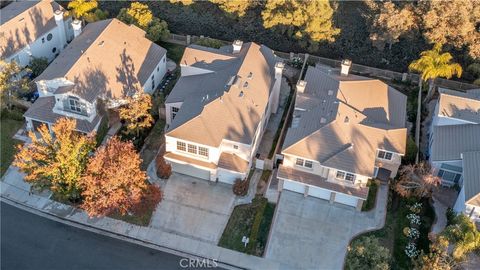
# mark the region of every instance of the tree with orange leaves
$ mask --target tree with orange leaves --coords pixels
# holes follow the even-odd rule
[[[127,100],[128,104],[123,107],[119,109],[120,118],[126,121],[127,125],[127,132],[130,134],[135,134],[138,138],[140,130],[150,127],[154,122],[153,118],[149,112],[152,106],[152,103],[150,95],[145,93],[139,93],[132,97],[128,97]]]
[[[76,124],[75,120],[64,118],[60,118],[52,127],[52,133],[46,125],[42,125],[38,131],[40,135],[39,139],[33,132],[28,133],[32,142],[23,146],[18,145],[18,151],[13,164],[26,174],[25,181],[31,183],[33,187],[42,189],[49,188],[59,199],[64,200],[77,201],[80,197],[81,192],[79,186],[78,181],[85,168],[88,158],[88,154],[94,149],[95,141],[93,134],[85,135],[80,133],[75,130]]]
[[[431,197],[434,188],[438,186],[441,182],[441,179],[437,176],[433,175],[431,166],[427,162],[423,162],[413,165],[405,165],[399,169],[400,176],[395,185],[395,191],[403,197]]]
[[[124,214],[131,213],[140,202],[148,190],[149,186],[146,173],[140,169],[141,160],[133,145],[130,141],[126,142],[121,141],[118,137],[114,136],[108,141],[106,145],[98,148],[94,156],[90,158],[84,175],[80,180],[83,190],[82,194],[84,198],[82,207],[86,210],[89,216],[103,216],[115,213]]]

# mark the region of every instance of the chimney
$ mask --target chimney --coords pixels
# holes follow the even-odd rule
[[[341,63],[341,75],[343,76],[347,76],[349,75],[349,71],[351,67],[352,63],[352,61],[347,59],[344,59]]]
[[[303,80],[299,80],[296,85],[297,92],[304,93],[307,83],[307,82]]]
[[[72,23],[72,27],[74,31],[74,37],[76,37],[80,35],[82,31],[82,25],[81,21],[76,19]]]
[[[58,27],[59,41],[60,42],[59,47],[60,52],[67,44],[67,39],[65,26],[64,19],[64,12],[60,10],[56,10],[54,13],[55,22]]]
[[[275,64],[275,77],[278,78],[276,77],[281,77],[282,75],[282,74],[284,67],[284,63],[280,61]]]
[[[243,41],[239,40],[235,40],[232,45],[233,49],[233,53],[236,54],[234,53],[239,53],[242,47],[243,43]]]

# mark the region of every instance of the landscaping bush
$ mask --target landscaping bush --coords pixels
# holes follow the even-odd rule
[[[346,259],[345,265],[345,269],[350,270],[350,269],[355,270],[361,269],[368,270],[376,269],[377,270],[386,270],[390,269],[389,265],[390,257],[390,253],[388,249],[379,244],[378,238],[371,236],[368,237],[364,236],[353,241],[351,245],[348,248],[348,253]]]
[[[171,165],[167,163],[166,162],[164,158],[161,154],[158,154],[156,158],[156,162],[157,176],[162,179],[167,179],[171,176],[172,170]]]
[[[446,212],[447,226],[450,225],[454,224],[454,219],[456,216],[456,214],[453,209],[449,207],[450,208],[447,208]]]
[[[23,112],[19,110],[14,109],[10,110],[6,108],[4,108],[1,112],[1,118],[4,119],[10,119],[18,121],[24,121],[23,114]]]
[[[40,75],[48,66],[48,59],[44,57],[36,58],[34,57],[31,62],[30,65],[30,70],[31,68],[33,78],[34,78]]]
[[[416,156],[418,149],[412,137],[410,136],[408,136],[407,140],[406,149],[406,153],[402,160],[403,162],[403,164],[411,164],[415,163]]]
[[[236,179],[234,184],[233,187],[233,193],[238,196],[244,196],[247,194],[249,185],[249,181],[248,179],[244,180],[242,180],[238,178],[239,179]]]
[[[379,185],[377,181],[373,179],[369,179],[368,184],[367,182],[367,187],[369,187],[369,190],[367,199],[364,203],[362,207],[362,211],[368,211],[374,208],[376,199],[376,195],[378,190],[378,187]]]
[[[224,45],[224,43],[223,42],[219,40],[206,37],[207,38],[201,38],[197,41],[194,43],[197,45],[214,48],[218,49]]]

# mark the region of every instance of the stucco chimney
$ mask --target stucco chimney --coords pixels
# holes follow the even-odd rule
[[[347,76],[349,75],[349,71],[351,67],[352,63],[352,61],[347,59],[344,59],[341,63],[341,72],[340,72],[342,76]]]
[[[307,82],[303,80],[299,80],[296,85],[297,92],[304,93],[307,83]]]
[[[243,41],[239,40],[235,40],[232,45],[233,49],[233,53],[239,53],[242,47],[243,43]]]
[[[59,40],[60,44],[59,45],[59,49],[60,51],[67,45],[66,32],[64,20],[64,12],[61,10],[57,10],[54,12],[54,16],[56,24],[58,28]]]
[[[275,75],[276,79],[277,77],[281,77],[284,67],[285,66],[283,62],[280,61],[275,64]]]
[[[76,19],[72,23],[72,27],[74,31],[74,37],[76,37],[80,35],[82,31],[82,25],[81,21]]]

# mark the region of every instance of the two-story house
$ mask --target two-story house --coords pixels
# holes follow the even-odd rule
[[[86,133],[97,130],[101,119],[97,106],[99,98],[108,110],[117,107],[125,102],[124,97],[143,91],[151,94],[160,83],[166,72],[166,50],[147,39],[144,31],[133,25],[127,25],[116,19],[110,19],[88,24],[82,32],[73,40],[35,81],[39,92],[39,97],[24,115],[29,130],[36,129],[42,124],[53,125],[60,117],[68,117],[75,118],[77,122],[77,130]]]
[[[405,127],[406,123],[406,96],[379,80],[348,74],[352,61],[344,60],[340,70],[323,66],[309,67],[304,80],[298,81],[295,105],[291,125],[287,132],[282,150],[283,162],[278,169],[279,189],[292,191],[319,198],[355,207],[360,210],[368,194],[367,179],[377,177],[385,181],[396,175],[402,158],[405,153],[407,131]]]
[[[237,40],[232,45],[216,49],[193,45],[187,47],[181,60],[181,76],[165,102],[167,123],[165,159],[172,165],[173,171],[211,181],[233,183],[237,179],[244,179],[248,173],[270,116],[277,111],[278,105],[283,65],[269,48],[253,43],[244,43]]]
[[[23,67],[28,65],[33,57],[39,58],[44,57],[51,61],[64,49],[68,42],[72,40],[74,36],[74,31],[71,23],[73,19],[64,16],[64,9],[58,4],[52,0],[43,0],[41,1],[16,1],[9,4],[1,9],[0,24],[0,58],[8,62],[13,60]]]
[[[429,133],[429,160],[434,170],[434,174],[442,178],[442,185],[449,186],[457,184],[462,186],[462,153],[470,151],[480,151],[480,90],[471,90],[467,93],[439,88],[439,100],[436,105]]]

